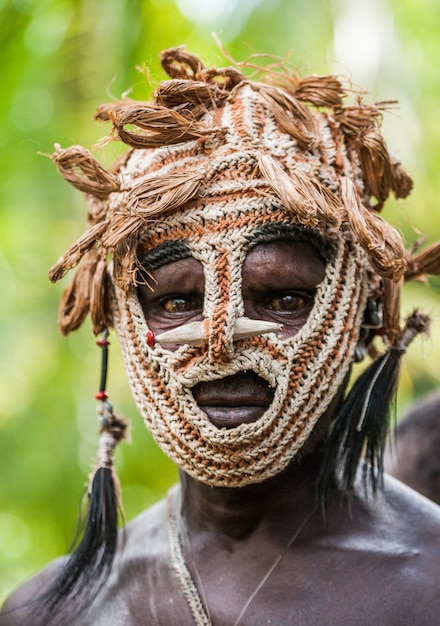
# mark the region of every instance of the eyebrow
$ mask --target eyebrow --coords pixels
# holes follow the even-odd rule
[[[265,243],[283,239],[289,239],[300,242],[309,243],[314,246],[324,259],[328,260],[331,255],[332,245],[319,230],[301,225],[296,223],[288,224],[284,222],[274,222],[262,225],[254,230],[248,237],[249,246],[252,247],[260,243]]]
[[[166,241],[144,254],[139,259],[142,266],[146,271],[153,271],[166,264],[175,261],[191,256],[190,250],[186,240],[179,240],[175,241]]]

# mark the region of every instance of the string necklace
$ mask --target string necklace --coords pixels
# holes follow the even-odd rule
[[[182,535],[179,529],[178,519],[182,519],[177,509],[178,499],[174,494],[168,495],[168,509],[167,524],[170,549],[171,565],[194,618],[196,626],[212,626],[207,599],[203,602],[198,588],[187,566],[182,546]],[[300,525],[294,532],[287,543],[268,569],[247,600],[233,626],[239,626],[241,620],[252,602],[283,559],[285,555],[304,529],[316,511],[319,506],[313,506]],[[204,594],[202,581],[195,562],[193,559],[193,564],[200,588]]]

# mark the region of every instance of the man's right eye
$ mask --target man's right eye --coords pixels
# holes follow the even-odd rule
[[[183,295],[185,294],[180,294],[176,295],[163,297],[159,301],[159,307],[161,307],[166,314],[175,315],[187,314],[191,312],[200,311],[203,307],[203,302],[201,298],[195,294]]]

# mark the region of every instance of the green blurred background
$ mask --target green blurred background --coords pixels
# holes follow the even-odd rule
[[[83,230],[85,212],[82,197],[63,181],[47,157],[56,141],[64,147],[77,142],[90,148],[108,129],[91,120],[97,106],[132,89],[132,97],[147,99],[155,83],[164,78],[157,58],[159,50],[184,43],[209,64],[228,65],[209,33],[215,31],[230,54],[239,61],[258,51],[284,56],[292,50],[291,60],[301,72],[338,72],[369,89],[369,99],[400,99],[400,108],[388,114],[384,125],[388,143],[401,158],[417,181],[413,196],[397,205],[392,201],[384,212],[412,243],[422,234],[427,234],[429,243],[440,238],[440,176],[436,173],[440,165],[440,2],[429,0],[92,0],[0,0],[0,178],[0,600],[20,581],[68,549],[76,524],[78,507],[96,447],[97,432],[94,394],[97,388],[100,356],[88,324],[68,338],[60,338],[56,322],[57,303],[67,279],[54,286],[47,280],[47,270]],[[128,520],[164,494],[177,472],[151,440],[131,401],[114,339],[108,390],[119,411],[132,417],[132,445],[123,445],[117,454],[126,514]],[[434,278],[431,291],[422,284],[406,289],[405,312],[416,304],[432,315],[434,321],[431,340],[416,340],[406,360],[398,403],[399,414],[416,397],[437,386],[440,376],[440,281]],[[116,155],[117,145],[94,151],[98,159],[108,164]],[[149,78],[136,70],[136,66],[150,66]]]

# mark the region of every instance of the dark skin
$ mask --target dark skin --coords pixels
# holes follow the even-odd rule
[[[323,280],[325,271],[324,261],[314,247],[306,243],[281,240],[275,243],[259,244],[248,253],[243,266],[242,277],[242,291],[245,316],[254,319],[265,320],[282,324],[282,335],[287,338],[295,335],[305,323],[311,310],[317,285]],[[154,292],[146,286],[140,288],[140,300],[149,325],[156,335],[185,324],[203,319],[204,277],[202,264],[192,257],[161,266],[154,273]],[[200,383],[194,388],[194,397],[216,427],[233,427],[243,422],[253,422],[261,416],[270,404],[273,395],[263,380],[250,373],[245,373],[217,381]],[[174,345],[168,345],[168,349],[176,349]]]
[[[337,404],[337,397],[319,423],[319,428],[299,459],[294,459],[286,471],[264,482],[238,489],[210,487],[181,472],[180,476],[182,529],[184,556],[214,625],[280,626],[403,625],[432,626],[438,624],[440,612],[439,586],[440,580],[440,508],[392,479],[386,480],[385,492],[376,499],[355,492],[349,508],[336,489],[330,498],[324,515],[316,508],[315,487],[321,452],[320,437]],[[77,622],[84,626],[141,625],[193,626],[194,621],[170,565],[167,529],[167,503],[162,501],[128,524],[125,544],[117,564],[118,577],[113,577],[89,616]],[[324,265],[318,253],[308,244],[280,241],[258,246],[248,255],[243,271],[244,315],[273,320],[282,316],[284,336],[293,336],[307,319],[315,290],[323,275]],[[200,302],[203,298],[203,276],[194,265],[185,285],[181,275],[177,292],[171,278],[192,259],[184,259],[158,269],[154,276],[159,283],[154,294],[142,298],[149,325],[158,333],[181,319],[180,324],[200,318]],[[258,413],[248,400],[261,383],[242,380],[242,394],[234,390],[234,402],[226,405],[221,413],[221,401],[230,383],[213,384],[199,393],[208,416],[214,423],[220,417],[231,426]],[[58,565],[54,565],[34,578],[11,599],[8,606],[18,605],[33,595]],[[2,616],[1,626],[33,623],[30,609]],[[238,623],[239,615],[272,567],[272,573],[253,598]],[[208,399],[210,391],[217,409],[212,412]]]

